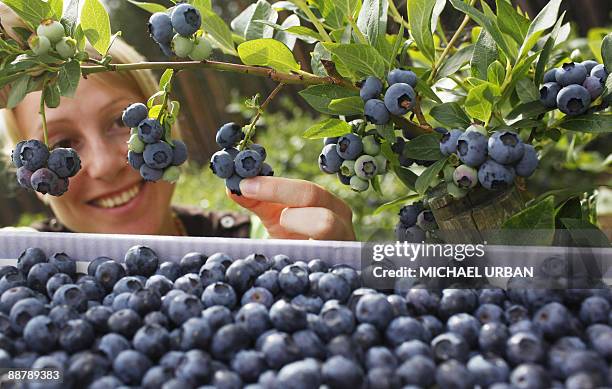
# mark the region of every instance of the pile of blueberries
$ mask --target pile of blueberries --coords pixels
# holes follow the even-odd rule
[[[527,177],[533,174],[539,162],[536,150],[532,145],[525,144],[515,132],[506,130],[496,131],[489,137],[487,131],[483,126],[474,124],[463,131],[459,129],[452,129],[444,134],[440,141],[440,150],[442,154],[448,156],[454,153],[463,164],[456,167],[452,173],[452,179],[456,187],[454,191],[448,192],[457,197],[465,196],[468,190],[475,188],[478,184],[489,190],[502,190],[511,186],[516,176]]]
[[[158,44],[164,54],[169,57],[176,56],[182,58],[188,57],[195,61],[202,61],[208,58],[212,52],[212,48],[211,44],[206,37],[202,35],[201,27],[202,21],[201,15],[198,9],[190,4],[182,3],[175,6],[169,14],[165,12],[157,12],[152,14],[149,20],[148,25],[149,32],[154,41]]]
[[[355,133],[366,124],[361,120],[356,120],[351,123],[353,132],[339,137],[325,138],[323,148],[318,159],[319,167],[322,172],[329,174],[337,174],[341,183],[350,186],[354,191],[361,192],[369,188],[371,180],[377,175],[381,175],[387,172],[389,162],[381,152],[381,138],[375,130],[368,131],[363,137]]]
[[[258,144],[251,144],[240,152],[236,147],[244,138],[244,133],[238,124],[231,122],[220,127],[216,135],[216,142],[222,149],[212,155],[209,166],[212,172],[217,176],[225,180],[227,188],[235,195],[241,195],[240,186],[241,179],[259,176],[273,176],[274,172],[271,166],[263,161],[266,159],[267,153],[264,147]]]
[[[19,142],[12,152],[12,160],[13,164],[17,169],[16,174],[19,185],[24,188],[31,189],[43,194],[49,194],[53,196],[61,196],[68,190],[69,184],[69,178],[77,174],[81,167],[81,163],[80,158],[75,150],[71,148],[56,148],[50,151],[44,143],[38,140],[35,139]]]
[[[413,109],[416,101],[416,93],[414,89],[416,87],[418,78],[413,71],[398,68],[390,71],[387,76],[388,87],[385,92],[382,80],[374,76],[369,76],[361,83],[360,90],[360,96],[365,103],[364,112],[367,121],[377,125],[384,125],[390,122],[391,115],[402,116],[406,114]],[[384,91],[384,98],[380,98]]]
[[[134,103],[127,107],[122,114],[123,123],[132,129],[131,137],[128,142],[128,162],[134,169],[138,170],[145,181],[157,181],[161,179],[170,182],[176,182],[180,175],[179,167],[188,159],[188,152],[185,143],[176,139],[172,140],[173,145],[164,140],[166,133],[164,126],[160,121],[154,118],[149,118],[149,111],[146,105],[139,103]]]
[[[52,50],[63,59],[68,59],[74,57],[77,52],[77,44],[76,40],[65,35],[65,31],[64,27],[60,22],[50,19],[45,19],[36,27],[36,34],[32,34],[28,40],[28,44],[30,48],[35,55],[40,56],[50,53]]]
[[[592,60],[588,60],[580,63],[573,62],[565,63],[560,67],[551,69],[544,74],[544,83],[540,90],[540,100],[545,107],[550,108],[557,108],[562,112],[570,116],[579,115],[585,113],[593,102],[602,94],[609,72],[605,69],[604,65]]]
[[[438,226],[434,216],[431,210],[425,208],[423,202],[419,201],[402,207],[399,212],[399,221],[396,225],[395,230],[395,234],[398,241],[403,241],[415,243],[420,243],[425,241],[428,232],[432,232],[438,229]]]
[[[473,289],[455,287],[443,289],[428,288],[407,278],[398,281],[393,292],[386,294],[363,286],[360,273],[348,265],[329,266],[319,259],[295,261],[284,255],[266,256],[254,253],[240,260],[219,252],[207,257],[199,253],[188,253],[178,262],[161,262],[156,253],[143,245],[129,248],[122,264],[104,256],[89,263],[87,274],[79,273],[74,260],[62,252],[47,257],[41,249],[29,248],[20,255],[15,266],[0,266],[0,368],[52,368],[64,372],[64,383],[44,386],[50,388],[88,387],[94,389],[128,386],[148,388],[331,388],[538,388],[599,388],[611,385],[612,336],[609,288],[552,290],[530,288],[516,281],[506,290],[492,286]]]

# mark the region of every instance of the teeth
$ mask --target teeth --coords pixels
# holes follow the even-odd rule
[[[137,196],[140,191],[140,183],[132,188],[118,195],[108,198],[99,199],[94,202],[95,205],[104,208],[112,208],[120,206],[128,202],[132,199]]]

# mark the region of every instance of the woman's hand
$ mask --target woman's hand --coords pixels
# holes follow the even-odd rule
[[[352,211],[346,203],[318,185],[308,181],[278,177],[260,176],[242,180],[240,184],[242,196],[233,195],[228,191],[228,195],[238,204],[254,213],[261,219],[271,238],[290,239],[347,240],[355,240],[352,222]]]

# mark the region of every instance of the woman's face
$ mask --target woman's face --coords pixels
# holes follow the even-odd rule
[[[81,158],[82,168],[75,177],[70,178],[69,190],[60,197],[48,196],[51,207],[58,219],[71,230],[78,232],[147,234],[163,234],[173,230],[170,206],[174,185],[163,181],[155,183],[143,181],[138,171],[134,170],[126,161],[128,140],[130,135],[130,129],[124,126],[121,119],[122,110],[132,103],[142,101],[143,97],[123,84],[109,85],[92,77],[86,80],[81,80],[74,98],[62,98],[59,108],[46,110],[50,147],[70,147],[75,149]],[[18,125],[26,139],[43,139],[42,125],[39,113],[40,92],[29,94],[15,110]]]

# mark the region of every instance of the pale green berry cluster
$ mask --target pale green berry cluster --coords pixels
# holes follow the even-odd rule
[[[40,56],[50,53],[56,53],[61,58],[66,60],[75,56],[78,50],[77,45],[77,41],[73,38],[66,35],[64,27],[60,22],[50,19],[44,19],[38,26],[35,33],[28,40],[28,44],[30,48],[35,55]]]

